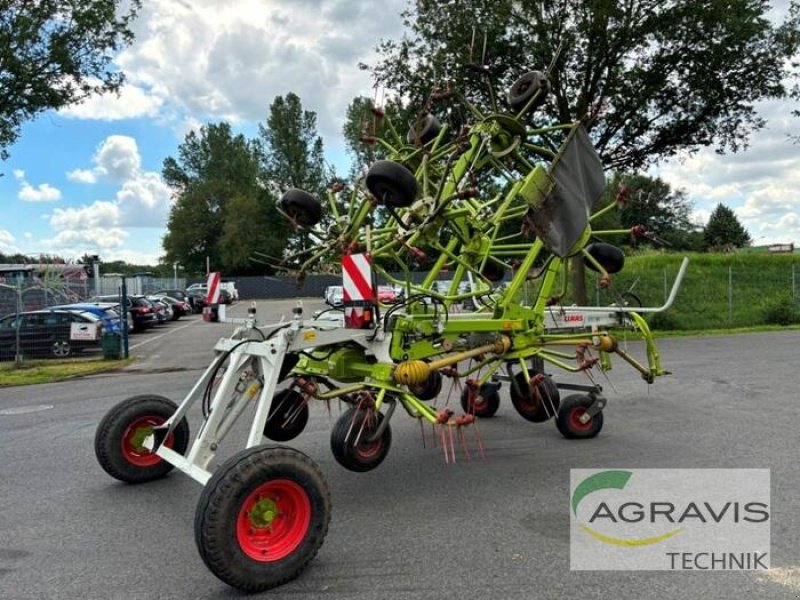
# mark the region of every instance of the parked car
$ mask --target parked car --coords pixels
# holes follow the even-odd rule
[[[333,307],[343,306],[343,286],[328,286],[324,293],[325,302],[329,305]]]
[[[178,289],[162,289],[154,292],[152,295],[157,296],[167,296],[176,300],[184,302],[188,304],[189,302],[189,298],[185,290]]]
[[[133,322],[129,322],[129,331],[135,333],[143,331],[149,327],[156,325],[158,321],[152,305],[142,296],[136,296],[128,295],[128,309]],[[88,302],[96,304],[101,304],[114,303],[119,307],[119,296],[115,295],[106,295],[91,297]]]
[[[157,319],[158,324],[162,324],[172,319],[172,312],[171,308],[168,309],[167,305],[154,297],[155,296],[145,296],[144,299],[149,302]]]
[[[103,325],[101,319],[91,312],[76,312],[60,309],[47,309],[38,311],[23,312],[0,319],[0,359],[14,358],[17,352],[17,338],[22,356],[37,356],[59,358],[64,358],[88,348],[99,348],[99,341],[103,331]]]
[[[177,320],[182,316],[192,313],[192,307],[188,302],[182,301],[167,295],[154,295],[154,297],[163,302],[167,303],[170,307],[172,311],[172,320]]]
[[[115,304],[110,303],[106,304],[75,303],[48,307],[52,309],[57,309],[68,310],[72,312],[81,313],[85,312],[94,314],[100,318],[103,324],[104,332],[121,333],[121,319],[118,313],[114,310]]]
[[[403,299],[404,295],[403,290],[391,285],[379,285],[377,289],[377,298],[380,303],[387,304],[393,304],[398,302]]]
[[[229,293],[231,297],[232,301],[239,301],[239,293],[234,281],[228,280],[222,280],[220,284],[221,288]]]
[[[200,310],[196,310],[196,312],[200,312],[207,303],[208,287],[204,284],[193,284],[187,288],[186,292],[194,298],[194,304],[197,305],[199,298]],[[219,289],[219,304],[232,304],[233,298],[230,292],[221,286]]]

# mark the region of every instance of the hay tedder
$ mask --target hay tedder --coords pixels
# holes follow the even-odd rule
[[[606,235],[649,235],[645,228],[593,232],[591,222],[626,198],[591,214],[607,183],[599,159],[581,122],[533,128],[528,123],[549,92],[546,75],[534,70],[522,76],[507,92],[506,109],[484,114],[461,98],[471,115],[471,125],[453,134],[432,115],[434,101],[459,95],[450,90],[436,90],[406,136],[401,137],[391,123],[382,123],[383,136],[365,135],[363,140],[382,155],[350,189],[338,184],[327,195],[327,212],[313,195],[295,188],[284,193],[278,207],[297,227],[316,238],[312,248],[282,259],[301,274],[322,263],[342,262],[345,308],[306,320],[300,305],[281,326],[258,327],[254,307],[232,336],[216,343],[214,360],[179,406],[156,394],[129,398],[108,411],[98,428],[94,447],[101,466],[114,477],[133,484],[159,478],[176,467],[204,486],[195,515],[196,542],[202,558],[213,573],[232,586],[257,592],[295,578],[315,555],[326,536],[331,509],[327,483],[313,460],[295,449],[264,442],[289,442],[304,430],[312,401],[337,400],[346,407],[333,425],[329,444],[336,461],[349,470],[363,472],[376,468],[388,454],[392,440],[391,420],[398,408],[419,422],[424,440],[428,431],[448,462],[485,451],[476,423],[498,411],[501,384],[507,383],[513,408],[526,420],[537,423],[553,419],[560,434],[569,439],[591,439],[601,431],[606,398],[592,373],[609,371],[613,354],[634,368],[648,384],[665,373],[644,314],[670,307],[687,266],[684,260],[665,306],[644,309],[621,301],[607,306],[569,306],[568,262],[580,260],[598,276],[599,285],[613,289],[610,276],[622,268],[625,257],[618,248],[600,240]],[[217,467],[211,466],[222,441],[245,412],[251,415],[245,448]],[[635,329],[644,342],[645,360],[637,360],[614,338],[615,329]],[[383,305],[376,294],[377,276],[404,291],[392,305]],[[197,436],[190,442],[187,415],[198,402],[204,417]],[[587,374],[585,384],[557,382],[548,370]],[[446,380],[458,393],[460,407],[437,401]],[[440,287],[441,273],[448,272],[447,290]],[[374,119],[388,121],[376,108]],[[427,264],[423,277],[412,276]]]

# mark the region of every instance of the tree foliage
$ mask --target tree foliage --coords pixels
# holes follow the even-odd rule
[[[669,184],[660,178],[654,178],[646,175],[615,172],[609,179],[605,192],[598,204],[599,209],[615,201],[620,190],[624,190],[625,201],[620,208],[604,215],[593,224],[594,230],[631,228],[636,225],[641,225],[661,239],[672,249],[698,251],[702,249],[702,235],[691,221],[692,202],[688,199],[685,189],[673,190]],[[624,244],[650,243],[646,238],[638,240],[628,238],[620,241]]]
[[[110,65],[114,56],[133,39],[131,25],[140,5],[140,0],[33,0],[0,0],[0,158],[7,158],[7,148],[18,138],[21,125],[47,109],[58,109],[82,101],[93,95],[117,91],[123,81],[123,74]]]
[[[748,246],[751,242],[751,237],[747,231],[730,208],[720,203],[712,212],[704,231],[704,241],[706,248],[713,250],[728,250]]]
[[[204,125],[199,132],[191,131],[178,149],[178,158],[169,157],[163,163],[162,178],[173,190],[175,199],[167,225],[168,230],[163,241],[166,263],[179,262],[190,272],[200,273],[205,271],[206,258],[210,257],[212,268],[242,273],[255,267],[248,259],[253,250],[259,250],[258,244],[279,244],[286,239],[285,229],[274,208],[274,200],[264,188],[256,144],[240,134],[234,135],[229,124],[223,123]]]
[[[405,15],[410,35],[398,41],[383,41],[380,47],[381,59],[373,70],[378,81],[422,106],[434,85],[454,87],[485,109],[492,104],[481,70],[467,67],[471,63],[485,64],[496,89],[506,89],[523,71],[552,65],[550,102],[540,111],[539,120],[567,122],[584,119],[606,167],[634,171],[655,161],[704,146],[714,146],[720,151],[740,149],[747,144],[749,134],[765,125],[753,107],[758,100],[785,96],[787,91],[783,82],[789,59],[798,48],[798,11],[791,11],[783,24],[773,25],[766,16],[770,6],[766,0],[738,0],[699,2],[692,0],[557,0],[520,2],[515,0],[440,2],[416,0]],[[461,113],[454,111],[449,118],[457,121]]]

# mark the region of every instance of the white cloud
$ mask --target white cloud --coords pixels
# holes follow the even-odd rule
[[[111,135],[100,144],[93,158],[93,162],[97,165],[95,171],[119,181],[123,181],[135,176],[139,171],[141,164],[141,159],[135,139],[129,136]]]
[[[347,105],[354,95],[372,93],[370,76],[357,68],[358,61],[374,62],[374,48],[382,37],[397,36],[402,30],[401,12],[405,7],[405,0],[388,0],[377,9],[373,2],[366,0],[335,0],[283,3],[250,0],[222,3],[212,0],[197,0],[191,3],[168,0],[150,0],[143,8],[135,24],[136,42],[119,56],[118,61],[132,85],[148,90],[150,96],[164,99],[159,115],[166,118],[174,108],[176,120],[194,118],[203,121],[222,118],[232,121],[265,121],[269,104],[278,96],[292,91],[299,95],[305,108],[318,112],[320,133],[338,137]]]
[[[18,194],[18,198],[24,201],[35,202],[43,202],[56,201],[61,198],[61,191],[47,183],[40,184],[35,187],[28,183],[25,179],[25,172],[21,170],[15,170],[14,175],[20,182],[21,186]]]
[[[50,225],[57,231],[89,229],[108,227],[114,227],[120,223],[120,209],[115,203],[106,201],[96,201],[90,205],[86,205],[75,208],[55,209],[49,219]]]
[[[10,232],[6,230],[0,229],[0,251],[8,253],[13,253],[18,251],[18,248],[14,245],[15,239],[14,235]]]
[[[117,249],[121,247],[126,241],[130,234],[120,228],[94,227],[77,230],[67,230],[59,232],[55,237],[44,241],[45,245],[61,250],[77,247],[91,248],[100,250]]]
[[[96,183],[98,178],[98,174],[95,170],[79,169],[75,169],[66,173],[66,178],[70,181],[81,183],[92,184]]]
[[[100,96],[94,96],[80,104],[75,104],[61,110],[60,114],[70,118],[110,121],[157,116],[164,102],[163,98],[153,94],[141,87],[130,85],[126,85],[121,88],[119,95],[111,93]]]

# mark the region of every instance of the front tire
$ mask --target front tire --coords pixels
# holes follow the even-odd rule
[[[70,356],[73,352],[69,342],[65,340],[54,341],[51,347],[51,353],[54,358],[66,358]]]
[[[309,410],[307,401],[298,391],[290,389],[286,389],[274,394],[264,430],[264,436],[274,441],[281,442],[290,441],[302,433],[308,421],[309,415]]]
[[[516,374],[512,383],[510,392],[512,403],[519,415],[529,421],[538,423],[547,421],[558,413],[560,402],[560,396],[558,388],[550,376],[544,375],[544,379],[538,383],[532,385],[533,378],[540,373],[530,369],[529,374],[531,382],[526,381],[522,371]]]
[[[461,405],[464,412],[468,414],[472,414],[479,418],[489,418],[493,417],[499,408],[500,400],[499,391],[499,385],[490,383],[484,383],[476,393],[470,385],[465,385],[461,395]]]
[[[195,514],[195,539],[201,558],[214,575],[229,585],[248,592],[260,592],[280,585],[297,577],[314,557],[323,543],[330,522],[331,502],[327,483],[318,466],[304,454],[292,448],[259,446],[238,453],[219,467],[203,489]]]
[[[165,397],[154,395],[143,395],[129,398],[114,406],[102,419],[96,431],[94,446],[97,459],[103,469],[114,478],[129,483],[141,483],[161,478],[173,469],[173,465],[147,449],[142,445],[144,440],[152,431],[154,427],[161,425],[176,412],[177,406]],[[185,417],[177,425],[173,431],[164,441],[164,445],[181,454],[185,453],[189,439],[189,428]]]

